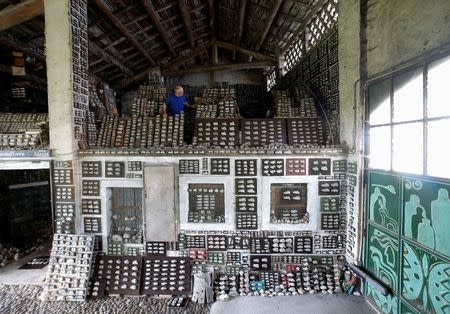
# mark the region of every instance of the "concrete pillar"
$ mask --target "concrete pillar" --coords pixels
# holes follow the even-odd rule
[[[363,107],[361,89],[364,83],[364,77],[361,81],[361,44],[360,40],[361,28],[361,0],[348,0],[339,2],[339,16],[338,21],[339,43],[339,92],[340,114],[340,136],[341,144],[349,149],[348,162],[356,164],[357,169],[356,173],[347,173],[348,176],[356,177],[353,195],[348,192],[346,197],[347,215],[347,230],[346,253],[347,261],[356,264],[361,264],[362,241],[363,237],[362,218],[363,207],[362,202],[363,195],[362,190],[362,140],[363,133],[362,128],[362,119]]]
[[[52,170],[53,174],[53,203],[55,221],[54,228],[56,233],[80,233],[82,224],[80,212],[81,196],[80,189],[81,179],[76,160],[76,156],[79,144],[86,143],[87,135],[88,99],[88,51],[87,22],[87,0],[45,0],[46,63],[47,67],[50,143],[53,160]]]
[[[77,147],[74,134],[73,121],[73,113],[72,58],[71,35],[70,8],[70,0],[45,0],[45,23],[46,53],[48,96],[49,118],[50,147],[53,157],[64,159],[73,159],[72,156]]]

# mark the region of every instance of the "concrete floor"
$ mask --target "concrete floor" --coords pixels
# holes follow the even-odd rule
[[[298,314],[302,313],[313,314],[365,314],[378,313],[364,298],[360,296],[334,295],[315,294],[315,295],[288,296],[268,297],[237,297],[229,301],[223,302],[216,302],[212,304],[210,314]]]
[[[29,255],[9,264],[4,267],[0,268],[0,284],[9,285],[42,285],[47,270],[47,266],[41,269],[17,269],[25,264],[36,256],[49,256],[49,249],[46,247],[43,248],[35,251]]]

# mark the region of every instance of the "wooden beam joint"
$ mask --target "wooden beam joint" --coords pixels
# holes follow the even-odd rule
[[[27,0],[14,5],[9,6],[0,11],[0,31],[13,27],[17,25],[25,22],[37,16],[44,14],[44,0]]]
[[[197,67],[184,70],[172,71],[163,71],[163,76],[176,76],[194,73],[214,72],[216,71],[233,70],[231,71],[259,68],[263,68],[275,66],[277,65],[276,62],[270,61],[258,61],[260,62],[238,63],[228,64],[214,65],[210,65]]]
[[[126,28],[115,15],[111,12],[109,8],[103,1],[104,0],[94,0],[94,1],[97,6],[103,13],[113,24],[122,34],[124,36],[130,41],[143,56],[149,61],[151,65],[155,66],[156,64],[155,60],[151,57],[148,53],[139,43],[135,38],[134,36],[130,34]]]

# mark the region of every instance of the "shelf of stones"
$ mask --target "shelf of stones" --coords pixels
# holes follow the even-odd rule
[[[196,155],[205,156],[209,155],[248,156],[273,155],[340,155],[346,153],[346,149],[343,147],[338,145],[328,146],[304,146],[300,147],[264,148],[214,148],[188,147],[177,149],[170,148],[140,149],[132,148],[128,149],[120,148],[92,148],[77,151],[79,156],[109,156],[113,155],[124,156],[165,156],[170,155],[189,156]]]

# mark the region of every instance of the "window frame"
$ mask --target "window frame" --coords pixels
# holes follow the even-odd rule
[[[428,123],[436,121],[442,121],[447,120],[450,124],[450,114],[438,117],[428,117],[428,75],[429,65],[435,62],[446,58],[450,58],[450,51],[433,57],[427,58],[419,62],[416,62],[401,69],[391,71],[386,74],[377,77],[366,82],[364,95],[365,99],[364,140],[364,149],[365,155],[368,159],[366,164],[368,169],[413,175],[434,177],[429,175],[428,166]],[[413,123],[422,123],[422,168],[420,173],[413,173],[397,171],[393,169],[394,151],[393,139],[394,133],[394,126],[409,124]],[[422,67],[422,118],[413,120],[394,122],[394,78],[411,71],[417,70]],[[390,127],[390,156],[389,169],[370,167],[370,133],[371,129],[381,127]],[[390,117],[389,122],[371,125],[370,120],[370,102],[369,91],[371,87],[386,80],[389,80],[389,95]],[[433,176],[436,178],[445,179],[449,179],[450,177],[441,177]]]

